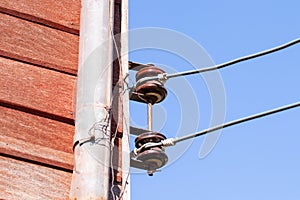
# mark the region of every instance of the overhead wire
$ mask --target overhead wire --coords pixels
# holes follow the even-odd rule
[[[189,75],[211,71],[212,71],[224,68],[238,63],[252,59],[266,55],[285,49],[289,47],[298,44],[300,41],[300,37],[296,39],[276,47],[252,54],[242,57],[220,64],[204,68],[193,70],[181,72],[179,72],[171,74],[163,73],[165,74],[160,74],[156,76],[142,78],[136,82],[133,88],[135,91],[136,86],[141,83],[146,81],[157,80],[164,82],[169,79],[177,77]]]
[[[295,108],[300,106],[300,102],[296,102],[296,103],[291,104],[280,107],[249,116],[235,120],[222,124],[203,130],[199,132],[194,133],[184,136],[176,138],[170,138],[157,143],[147,143],[143,145],[143,146],[139,148],[134,150],[135,155],[145,149],[156,147],[160,147],[165,146],[165,147],[169,146],[173,146],[177,143],[197,137],[216,131],[222,129],[245,122],[260,118],[277,113],[285,111],[290,109]]]

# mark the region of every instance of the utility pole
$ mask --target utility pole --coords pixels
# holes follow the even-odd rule
[[[129,98],[127,84],[126,85],[128,74],[128,58],[127,54],[128,50],[127,48],[128,44],[127,35],[128,26],[127,17],[127,9],[128,7],[127,0],[120,0],[115,2],[114,11],[114,26],[113,33],[115,36],[113,41],[114,45],[113,77],[112,84],[114,89],[113,92],[112,119],[111,117],[111,140],[113,144],[113,149],[111,157],[112,159],[110,173],[110,188],[109,199],[121,199],[125,200],[129,199],[129,171],[130,165],[129,134]]]
[[[127,32],[127,1],[118,0],[82,0],[80,30],[79,60],[77,84],[75,127],[74,143],[73,147],[74,153],[74,168],[70,191],[70,199],[99,199],[103,200],[114,199],[129,199],[129,129],[128,94],[123,95],[123,88],[122,84],[126,75],[128,70],[127,47],[127,41],[126,34],[119,40],[115,40],[113,36],[115,33]],[[119,53],[126,52],[125,55]],[[117,61],[113,61],[116,57]]]

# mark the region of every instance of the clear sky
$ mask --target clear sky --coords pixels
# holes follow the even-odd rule
[[[212,151],[208,155],[200,159],[199,153],[205,137],[195,139],[185,150],[176,146],[167,151],[171,158],[170,164],[150,178],[146,173],[137,173],[134,169],[131,178],[131,196],[133,200],[200,199],[211,200],[264,200],[268,199],[277,200],[300,200],[300,108],[294,109],[225,129],[221,133],[220,137]],[[182,46],[185,39],[190,37],[207,52],[208,57],[199,54],[199,59],[203,59],[203,63],[196,66],[189,60],[171,52],[154,49],[142,49],[130,53],[130,60],[143,63],[155,63],[164,67],[169,71],[183,71],[203,67],[209,64],[209,58],[217,64],[273,47],[300,37],[300,1],[296,0],[277,1],[265,0],[240,1],[236,0],[220,1],[203,1],[199,0],[181,1],[159,0],[145,1],[129,0],[129,29],[152,27],[166,28],[184,34],[179,42],[175,37],[172,48],[183,49],[187,55],[193,54],[197,55],[197,51]],[[226,111],[225,121],[231,120],[299,101],[300,69],[300,44],[277,53],[235,65],[218,71],[219,77],[215,82],[221,82],[223,86],[208,83],[202,75],[193,75],[179,80],[174,79],[166,84],[170,89],[166,100],[155,107],[154,114],[154,130],[159,131],[169,137],[188,134],[189,128],[181,129],[181,125],[191,127],[191,131],[202,130],[209,127],[213,114],[223,116],[221,105],[225,105]],[[130,103],[131,124],[146,128],[146,106],[135,103]],[[129,43],[134,45],[140,38],[131,37]],[[163,43],[165,39],[157,34],[157,41]],[[151,36],[144,36],[145,43],[150,40],[154,42]],[[188,89],[175,89],[183,85],[187,85]],[[212,95],[210,89],[218,93]],[[211,108],[215,108],[214,114]],[[178,159],[173,158],[174,154]]]

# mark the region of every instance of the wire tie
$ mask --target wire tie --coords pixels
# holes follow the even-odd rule
[[[167,73],[161,73],[163,74],[158,74],[157,78],[158,76],[158,82],[159,80],[162,84],[166,84],[164,83],[168,80]]]
[[[174,138],[169,138],[167,139],[161,141],[161,142],[163,145],[164,146],[174,146],[175,145],[174,140]]]

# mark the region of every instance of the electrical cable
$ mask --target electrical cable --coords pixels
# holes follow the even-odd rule
[[[237,64],[237,63],[245,61],[259,57],[276,52],[282,50],[291,46],[295,45],[300,42],[300,37],[296,39],[276,47],[269,49],[256,53],[242,57],[233,60],[220,64],[214,66],[187,71],[170,74],[165,73],[157,76],[143,78],[136,82],[133,88],[135,91],[136,86],[141,83],[146,81],[157,80],[165,81],[171,78],[173,78],[181,76],[191,75],[193,74],[206,72],[216,70],[227,67],[231,65]]]
[[[136,154],[140,152],[144,149],[152,148],[154,147],[169,146],[173,146],[177,143],[190,139],[204,135],[215,131],[218,130],[228,127],[252,120],[270,115],[277,113],[294,108],[298,107],[300,106],[300,102],[299,102],[287,105],[270,110],[256,114],[242,118],[235,120],[219,125],[203,130],[199,132],[193,133],[182,137],[176,138],[170,138],[165,140],[158,143],[147,143],[143,145],[143,146],[139,148],[134,150],[135,155]]]

